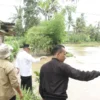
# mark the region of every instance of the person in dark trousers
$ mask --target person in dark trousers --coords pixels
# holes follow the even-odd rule
[[[32,65],[34,62],[38,62],[42,59],[45,59],[47,57],[43,56],[42,56],[38,58],[34,58],[30,53],[30,49],[29,44],[23,44],[22,50],[18,53],[16,58],[15,65],[17,68],[20,74],[21,78],[21,85],[23,89],[24,87],[24,89],[32,91]]]
[[[81,71],[70,66],[70,65],[63,63],[66,57],[66,52],[65,47],[61,45],[58,45],[54,47],[52,52],[54,56],[51,61],[48,62],[41,67],[40,73],[40,77],[39,92],[41,96],[43,99],[44,100],[66,100],[68,97],[66,91],[68,87],[68,83],[70,77],[71,78],[82,81],[87,81],[92,80],[97,77],[100,76],[100,72],[98,71]]]

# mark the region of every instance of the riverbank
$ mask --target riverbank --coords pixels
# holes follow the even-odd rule
[[[85,42],[83,43],[67,43],[63,45],[67,46],[71,46],[82,47],[95,47],[100,46],[100,42]]]

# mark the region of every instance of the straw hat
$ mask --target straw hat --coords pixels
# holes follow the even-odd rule
[[[7,58],[11,55],[11,51],[12,51],[9,45],[3,44],[4,45],[0,45],[0,59],[4,59]]]

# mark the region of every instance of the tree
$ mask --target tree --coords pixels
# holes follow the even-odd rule
[[[74,6],[66,6],[65,8],[67,16],[67,18],[68,30],[69,31],[71,26],[73,25],[73,21],[72,14],[73,13],[76,11],[76,7]]]
[[[54,16],[54,13],[58,11],[59,7],[58,2],[58,0],[39,0],[38,5],[40,6],[38,7],[40,11],[44,16],[45,18],[45,20],[49,20],[52,16],[53,14]]]
[[[57,14],[48,22],[46,26],[47,26],[46,31],[46,35],[50,37],[49,38],[53,39],[52,40],[52,45],[54,45],[61,44],[64,40],[66,34],[65,31],[65,22],[64,24],[65,19],[63,15],[61,13],[59,14],[60,13]]]
[[[24,0],[24,19],[25,31],[26,31],[30,28],[35,25],[38,25],[39,23],[38,13],[39,14],[37,7],[37,0]]]
[[[63,43],[66,33],[65,32],[65,25],[64,20],[65,22],[64,16],[61,14],[56,14],[54,17],[47,21],[42,22],[39,26],[34,26],[27,31],[26,35],[27,41],[33,48],[33,51],[35,48],[36,52],[38,50],[44,50],[48,52],[50,52],[51,48],[55,45]]]
[[[86,28],[86,32],[90,37],[91,41],[100,41],[100,32],[98,26],[96,27],[92,25],[90,25]]]
[[[75,32],[76,33],[84,33],[86,27],[86,23],[84,18],[84,14],[81,14],[81,17],[79,17],[76,19]]]
[[[51,44],[51,38],[50,40],[49,36],[45,35],[46,34],[45,31],[45,27],[46,29],[45,25],[40,25],[38,26],[34,26],[29,29],[26,34],[26,42],[29,43],[32,48],[32,49],[34,52],[34,54],[40,54],[40,52],[43,53],[45,52],[45,55],[48,51],[50,54],[49,49],[49,47],[50,49],[52,45]]]
[[[68,31],[69,31],[71,26],[73,27],[74,23],[73,21],[72,14],[75,13],[76,9],[76,7],[74,6],[64,6],[66,7],[62,9],[62,13],[65,15],[66,19],[66,23]]]
[[[14,7],[16,10],[16,14],[12,14],[14,15],[10,18],[12,21],[13,22],[15,22],[15,26],[14,30],[15,30],[17,36],[21,36],[24,30],[23,27],[22,22],[23,24],[23,8],[20,6],[16,7],[18,6],[14,6]]]

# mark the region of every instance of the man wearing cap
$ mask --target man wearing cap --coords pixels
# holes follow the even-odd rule
[[[51,61],[48,62],[41,67],[40,74],[40,82],[39,91],[43,100],[66,100],[68,97],[66,91],[68,87],[68,82],[69,78],[71,78],[82,81],[88,81],[93,79],[99,76],[100,76],[100,72],[98,71],[93,71],[89,72],[89,71],[84,72],[86,71],[81,71],[74,68],[67,64],[63,63],[66,57],[66,52],[65,47],[61,45],[58,45],[53,48],[53,52],[52,52],[54,56]]]
[[[5,44],[5,45],[0,46],[0,100],[16,100],[16,96],[15,89],[17,91],[20,97],[21,100],[23,97],[22,93],[20,89],[16,73],[16,69],[11,62],[10,63],[8,59],[10,56],[11,52],[11,48],[9,48],[9,46]]]
[[[24,43],[23,48],[17,55],[15,63],[16,66],[19,70],[19,72],[21,76],[21,84],[22,88],[24,88],[28,90],[29,88],[32,92],[32,63],[35,62],[39,62],[42,58],[46,58],[43,56],[41,57],[36,59],[33,57],[32,56],[31,54],[30,56],[30,51],[29,44],[25,44]]]

